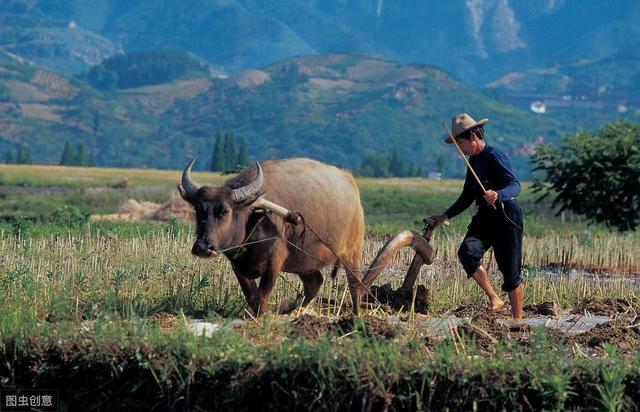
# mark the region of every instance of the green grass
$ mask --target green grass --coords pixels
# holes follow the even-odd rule
[[[327,335],[316,340],[286,338],[289,327],[267,319],[262,325],[247,324],[242,330],[218,332],[211,337],[195,336],[181,325],[167,332],[156,323],[141,319],[124,320],[106,316],[79,329],[74,323],[45,324],[27,331],[15,332],[3,319],[0,343],[0,375],[4,384],[19,387],[58,388],[64,409],[85,409],[99,407],[114,410],[159,408],[164,409],[250,410],[259,401],[261,410],[347,410],[360,409],[429,410],[460,409],[505,410],[558,410],[595,407],[606,410],[632,410],[639,400],[638,393],[640,357],[622,357],[612,349],[602,358],[567,357],[562,346],[539,330],[528,348],[512,344],[501,345],[493,357],[484,356],[470,339],[457,346],[442,344],[429,349],[418,335],[389,340],[365,336],[359,327],[349,336]]]

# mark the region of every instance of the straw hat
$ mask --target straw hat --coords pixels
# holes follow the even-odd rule
[[[452,118],[452,134],[453,138],[456,138],[467,131],[475,127],[484,125],[488,122],[487,118],[481,120],[477,122],[471,117],[467,113],[463,113]],[[444,142],[448,143],[453,143],[452,139],[448,135]]]

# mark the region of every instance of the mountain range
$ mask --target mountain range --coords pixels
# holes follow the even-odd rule
[[[243,69],[261,67],[295,56],[344,52],[363,53],[405,62],[432,64],[443,69],[471,85],[480,86],[511,72],[550,66],[562,61],[596,59],[611,55],[640,43],[640,3],[634,0],[456,0],[446,2],[418,0],[281,0],[277,1],[253,0],[3,0],[0,4],[0,48],[13,55],[68,74],[74,74],[115,53],[162,47],[174,47],[188,50],[230,74]]]
[[[481,113],[492,120],[487,130],[495,139],[495,143],[514,155],[520,169],[527,170],[526,158],[533,138],[556,139],[563,131],[562,126],[551,118],[543,119],[498,101],[468,86],[433,66],[411,65],[363,55],[341,53],[288,59],[261,69],[249,69],[227,78],[201,77],[148,86],[107,91],[97,90],[80,80],[22,64],[0,62],[0,148],[30,147],[36,162],[57,163],[66,140],[75,145],[81,140],[95,159],[97,165],[178,168],[193,155],[200,156],[200,168],[208,166],[214,138],[218,133],[230,131],[247,141],[251,158],[260,159],[294,156],[308,156],[354,169],[366,154],[391,152],[396,147],[409,162],[414,160],[424,167],[434,169],[439,154],[456,155],[441,142],[445,133],[441,125],[458,112]]]
[[[456,155],[441,144],[442,123],[463,110],[477,117],[489,117],[488,135],[512,155],[517,169],[526,175],[530,168],[526,158],[535,145],[583,128],[594,128],[619,117],[640,119],[640,3],[632,0],[537,0],[457,0],[452,2],[368,0],[282,0],[274,3],[262,0],[91,0],[3,0],[0,4],[0,156],[9,149],[30,148],[36,162],[57,163],[65,141],[84,143],[98,165],[179,168],[190,155],[200,155],[199,167],[206,167],[215,134],[230,131],[246,139],[253,159],[305,155],[354,169],[367,153],[386,153],[397,147],[406,158],[434,171],[438,155]],[[210,75],[135,88],[99,90],[84,81],[86,72],[110,57],[134,51],[169,47],[185,50],[208,66]],[[530,112],[534,100],[547,110],[544,114]],[[460,172],[456,160],[451,160],[450,173]]]

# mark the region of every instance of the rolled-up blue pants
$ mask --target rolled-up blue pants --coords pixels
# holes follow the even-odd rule
[[[493,247],[494,255],[499,269],[503,276],[502,290],[506,292],[512,291],[522,283],[521,271],[522,267],[522,241],[523,213],[516,199],[503,202],[504,214],[500,203],[495,210],[490,206],[481,206],[472,219],[465,237],[458,251],[458,257],[469,279],[480,265],[484,254],[489,248]],[[516,224],[521,227],[518,228],[506,218],[505,214]]]

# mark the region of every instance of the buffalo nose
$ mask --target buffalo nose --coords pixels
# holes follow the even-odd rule
[[[217,249],[212,245],[207,242],[201,240],[197,240],[194,244],[192,248],[192,254],[201,257],[210,257],[215,256],[218,254],[215,249]]]

